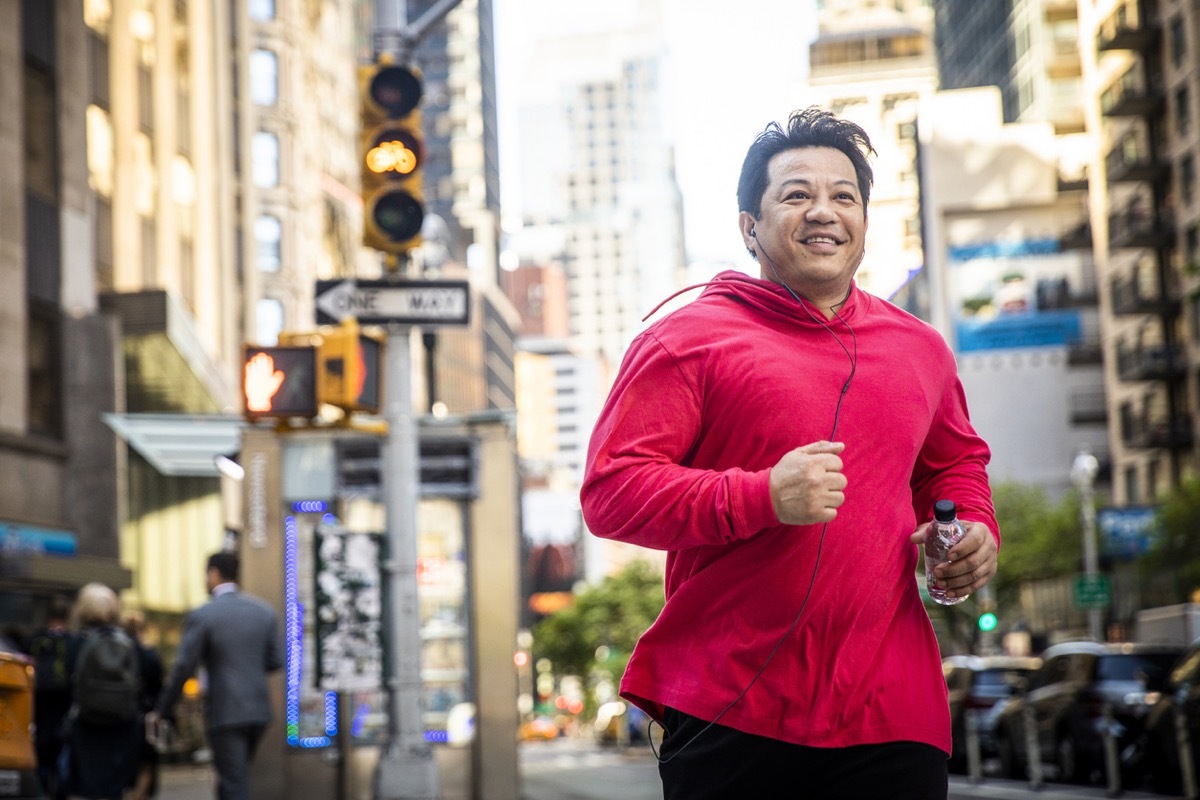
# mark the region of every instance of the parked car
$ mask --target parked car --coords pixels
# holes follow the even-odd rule
[[[1182,786],[1180,750],[1177,734],[1177,720],[1181,713],[1187,732],[1193,775],[1200,781],[1200,640],[1196,640],[1183,654],[1175,664],[1159,697],[1150,710],[1135,755],[1144,769],[1151,787],[1156,791],[1164,793],[1178,793]]]
[[[0,796],[20,798],[44,798],[36,768],[36,757],[33,741],[33,704],[34,672],[31,660],[21,652],[11,640],[0,634]]]
[[[1011,777],[1025,778],[1031,756],[1056,767],[1058,780],[1079,783],[1092,782],[1105,774],[1104,748],[1105,710],[1111,709],[1117,754],[1133,752],[1131,746],[1140,738],[1149,710],[1166,684],[1168,674],[1183,650],[1182,646],[1123,643],[1070,642],[1052,646],[1042,654],[1043,665],[1030,676],[1025,687],[1001,711],[996,725],[997,747],[1003,771]],[[1032,756],[1026,752],[1025,716],[1027,708],[1032,710],[1038,752]]]
[[[1017,691],[1023,679],[1032,674],[1042,663],[1040,658],[1005,656],[965,656],[950,656],[943,660],[943,670],[947,683],[953,741],[953,748],[949,763],[950,772],[965,772],[967,768],[967,722],[969,713],[976,717],[981,759],[997,756],[995,730],[998,713]]]

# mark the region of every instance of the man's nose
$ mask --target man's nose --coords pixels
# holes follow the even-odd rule
[[[836,220],[836,216],[833,211],[832,203],[830,198],[822,196],[817,196],[813,198],[806,214],[806,218],[811,221],[818,222],[832,222]]]

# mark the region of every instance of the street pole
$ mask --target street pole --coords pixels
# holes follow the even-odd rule
[[[382,449],[381,473],[387,511],[388,557],[385,567],[388,584],[390,635],[386,637],[390,673],[387,679],[389,705],[387,750],[380,757],[376,773],[374,797],[380,800],[436,800],[440,797],[438,772],[432,751],[425,738],[422,717],[420,662],[420,624],[417,579],[417,535],[416,514],[419,473],[418,429],[413,415],[410,326],[395,324],[388,326],[385,408],[389,433]]]
[[[419,478],[418,428],[414,417],[412,392],[411,325],[393,323],[388,326],[385,414],[388,431],[381,458],[382,481],[387,519],[388,560],[384,568],[388,589],[389,630],[384,642],[390,673],[386,679],[388,702],[388,743],[376,767],[373,796],[377,800],[440,800],[438,764],[424,734],[420,664],[420,621],[417,580],[417,510]],[[389,54],[400,65],[406,64],[420,39],[461,0],[440,0],[412,24],[408,24],[406,0],[374,0],[375,24],[373,34],[376,58]],[[395,280],[402,277],[408,254],[403,253],[388,275]]]
[[[1099,574],[1099,568],[1097,546],[1097,528],[1094,504],[1094,484],[1099,465],[1097,459],[1085,446],[1076,457],[1071,469],[1071,478],[1079,490],[1080,495],[1084,566],[1085,573],[1092,582]],[[1089,635],[1096,641],[1104,641],[1101,622],[1101,609],[1092,605],[1088,610]]]

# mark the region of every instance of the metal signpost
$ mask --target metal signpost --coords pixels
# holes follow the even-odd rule
[[[385,410],[388,432],[382,455],[382,475],[387,515],[388,557],[384,569],[387,586],[389,635],[385,636],[389,705],[389,742],[379,761],[374,780],[374,797],[378,800],[437,800],[440,796],[437,765],[425,736],[421,712],[420,629],[416,569],[417,551],[416,508],[418,496],[418,433],[412,405],[410,333],[414,324],[467,324],[470,305],[466,282],[404,281],[402,276],[408,248],[404,242],[396,242],[387,281],[341,281],[317,287],[318,320],[354,317],[361,323],[386,325],[388,333]],[[405,68],[416,44],[461,1],[440,0],[409,25],[405,0],[374,0],[376,62],[389,62]],[[395,103],[394,86],[381,86],[381,96],[368,99]],[[413,208],[398,209],[423,216],[418,192]]]

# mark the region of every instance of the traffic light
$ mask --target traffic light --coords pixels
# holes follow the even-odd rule
[[[978,616],[977,623],[978,628],[981,632],[988,633],[994,631],[998,624],[998,619],[995,613],[990,611],[985,611]]]
[[[414,67],[395,64],[385,57],[374,64],[359,68],[362,139],[360,153],[361,190],[364,207],[364,245],[393,254],[410,251],[421,243],[420,233],[424,219],[424,199],[421,185],[425,154],[419,106],[423,93],[421,73]]]
[[[354,321],[350,320],[342,323],[339,327],[323,330],[317,345],[317,368],[316,391],[319,401],[352,411],[378,412],[381,401],[380,383],[382,356],[382,341],[363,333]]]
[[[244,349],[242,376],[244,415],[249,419],[268,418],[305,417],[310,418],[316,416],[318,407],[317,394],[317,350],[311,346],[257,346],[247,345]]]

